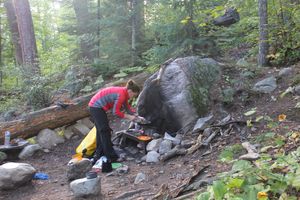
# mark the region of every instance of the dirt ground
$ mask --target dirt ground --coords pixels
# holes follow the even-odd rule
[[[124,161],[123,163],[129,166],[129,173],[121,175],[109,176],[100,172],[102,197],[90,197],[86,199],[115,199],[120,195],[126,192],[144,189],[140,192],[124,199],[151,199],[159,190],[162,185],[166,184],[169,189],[173,190],[179,187],[198,169],[207,166],[202,174],[209,178],[214,177],[220,172],[226,171],[230,169],[231,165],[217,161],[221,151],[227,146],[240,143],[246,138],[237,131],[233,131],[228,135],[219,135],[213,140],[209,146],[201,148],[192,155],[184,156],[179,156],[165,162],[155,164],[137,163],[134,159],[130,161]],[[39,152],[31,158],[21,162],[29,163],[39,171],[49,175],[49,180],[34,180],[29,184],[10,191],[0,191],[0,199],[10,200],[11,199],[34,200],[50,200],[59,199],[66,200],[74,198],[69,188],[69,184],[66,174],[66,167],[73,154],[75,149],[82,140],[83,136],[77,136],[59,145],[48,153],[43,152]],[[283,114],[287,115],[287,120],[279,125],[284,135],[287,125],[290,130],[299,130],[300,127],[299,108],[295,108],[298,99],[289,94],[282,98],[278,97],[291,84],[292,78],[284,79],[278,81],[278,88],[271,94],[253,94],[245,100],[241,100],[240,96],[235,96],[233,102],[225,107],[227,112],[236,120],[245,120],[243,113],[255,107],[257,111],[256,116],[263,115],[267,115],[276,120],[279,114]],[[255,123],[247,137],[251,139],[265,131],[267,128],[265,123]],[[251,81],[256,82],[268,74],[278,74],[278,70],[274,69],[266,69],[257,76]],[[118,119],[114,119],[111,124],[114,131],[122,129],[128,124]],[[145,181],[136,185],[134,183],[135,177],[139,172],[143,172],[147,177]],[[234,76],[240,72],[229,69],[224,69],[224,73],[229,73],[230,76]],[[195,139],[199,136],[188,134],[184,137]],[[299,66],[295,69],[299,70]]]

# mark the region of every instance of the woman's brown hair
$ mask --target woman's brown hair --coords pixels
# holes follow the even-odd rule
[[[131,89],[133,92],[138,93],[140,92],[140,88],[135,81],[134,81],[130,79],[127,83],[126,86],[127,89]]]

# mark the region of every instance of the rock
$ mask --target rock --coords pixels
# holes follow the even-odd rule
[[[57,144],[64,143],[65,140],[64,139],[62,136],[57,135],[55,131],[48,129],[44,129],[40,131],[37,137],[37,141],[39,145],[43,148],[50,149],[56,146]]]
[[[252,153],[254,152],[250,153],[240,156],[239,159],[245,160],[252,161],[256,160],[260,158],[260,155],[257,153]]]
[[[33,177],[36,171],[31,165],[26,163],[21,163],[9,162],[0,166],[0,190],[3,189],[13,189],[17,187],[27,183],[32,180]]]
[[[209,108],[209,92],[200,92],[203,91],[209,91],[213,89],[213,85],[217,87],[218,80],[220,79],[220,66],[215,60],[208,58],[201,59],[200,57],[196,56],[189,56],[191,57],[179,58],[166,65],[162,73],[157,72],[147,79],[139,96],[137,104],[137,109],[139,114],[152,122],[151,125],[156,129],[158,133],[162,134],[166,132],[174,133],[180,130],[185,133],[189,130],[200,114],[201,115],[205,115]],[[159,81],[157,79],[160,73],[161,75]]]
[[[33,154],[37,151],[42,149],[40,145],[39,144],[35,144],[33,145],[29,145],[24,148],[21,152],[18,157],[21,159],[26,159],[32,156],[33,156]]]
[[[76,124],[72,126],[72,131],[77,134],[79,135],[83,135],[86,136],[90,131],[90,129],[85,125],[81,123],[76,123]]]
[[[98,176],[95,178],[90,179],[84,178],[75,180],[70,183],[70,188],[74,195],[76,197],[95,196],[100,194],[101,190],[101,180],[99,176]]]
[[[286,67],[288,68],[284,68],[279,71],[278,76],[278,77],[282,77],[291,75],[293,73],[293,69],[290,67]]]
[[[172,148],[172,141],[168,140],[163,140],[160,145],[159,150],[159,154],[161,154],[161,155],[166,153],[170,151]]]
[[[252,90],[256,91],[257,92],[266,93],[270,93],[276,89],[277,87],[276,80],[274,76],[270,76],[272,77],[269,77],[256,83],[253,88]]]
[[[197,132],[202,131],[209,125],[210,121],[213,117],[213,115],[210,115],[210,116],[202,118],[199,118],[196,123],[195,127],[194,125],[193,133]]]
[[[176,135],[177,137],[173,137],[166,132],[165,131],[164,140],[169,140],[170,141],[175,145],[176,145],[180,144],[181,140],[182,139],[177,138],[179,137],[181,137]]]
[[[297,85],[294,89],[295,94],[300,96],[300,85]]]
[[[148,163],[155,162],[153,163],[159,162],[159,158],[160,154],[155,151],[151,151],[147,153],[146,162]]]
[[[68,163],[67,168],[67,176],[68,180],[72,180],[85,177],[85,174],[92,169],[92,164],[90,160],[86,158],[81,159],[83,160],[73,162],[75,161],[73,159]]]
[[[134,184],[138,184],[146,180],[146,175],[145,174],[140,172],[141,173],[138,173],[135,179]]]
[[[162,138],[158,139],[155,139],[149,142],[146,147],[147,152],[151,151],[155,151],[158,152],[159,147],[161,143],[163,140]]]
[[[0,162],[5,161],[3,160],[7,159],[7,155],[3,152],[0,151]]]
[[[81,119],[77,121],[79,123],[84,125],[90,129],[91,129],[95,126],[94,125],[91,121],[89,117],[87,117],[82,119]]]
[[[63,130],[64,134],[64,137],[68,140],[72,138],[75,133],[73,132],[72,127],[73,126],[67,126],[69,127],[65,127]]]

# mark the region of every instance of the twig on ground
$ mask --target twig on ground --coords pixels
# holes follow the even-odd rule
[[[205,189],[206,188],[202,188],[196,191],[191,192],[184,195],[178,197],[173,200],[178,200],[191,199],[191,197],[193,197],[198,193],[200,193],[204,191]]]
[[[139,193],[141,193],[145,191],[149,190],[149,188],[142,188],[140,189],[126,192],[121,194],[115,198],[113,199],[116,200],[120,200],[127,199],[127,198]]]

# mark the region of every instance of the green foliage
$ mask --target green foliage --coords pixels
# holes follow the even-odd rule
[[[120,78],[128,76],[130,73],[139,72],[143,71],[144,69],[143,67],[137,66],[135,67],[127,67],[120,70],[119,73],[115,74],[114,77],[115,78]]]
[[[198,61],[195,65],[195,72],[191,75],[192,83],[189,89],[190,90],[191,98],[193,103],[196,108],[197,114],[202,115],[207,112],[208,107],[209,103],[209,91],[214,82],[219,78],[220,70],[218,66],[205,61]]]
[[[223,162],[228,162],[233,160],[234,158],[234,156],[238,155],[242,150],[243,149],[241,145],[239,144],[234,144],[236,145],[226,147],[221,153],[219,156],[219,160]]]
[[[234,199],[238,198],[245,199],[255,199],[261,197],[257,199],[263,199],[262,195],[271,196],[275,196],[284,193],[292,199],[294,196],[288,192],[293,188],[298,190],[300,187],[299,177],[300,179],[300,166],[298,162],[300,161],[299,157],[300,147],[297,150],[287,155],[279,155],[274,159],[263,157],[255,163],[260,167],[255,167],[248,161],[240,160],[235,162],[232,167],[232,170],[222,175],[218,181],[214,181],[213,185],[208,187],[208,192],[212,186],[213,190],[213,199]],[[198,199],[207,197],[208,193],[199,194]],[[283,171],[288,171],[287,173]]]
[[[43,77],[32,77],[31,80],[26,80],[25,85],[24,83],[25,97],[28,104],[28,105],[32,106],[33,109],[36,110],[49,106],[51,102],[51,89],[48,85],[49,80]]]

